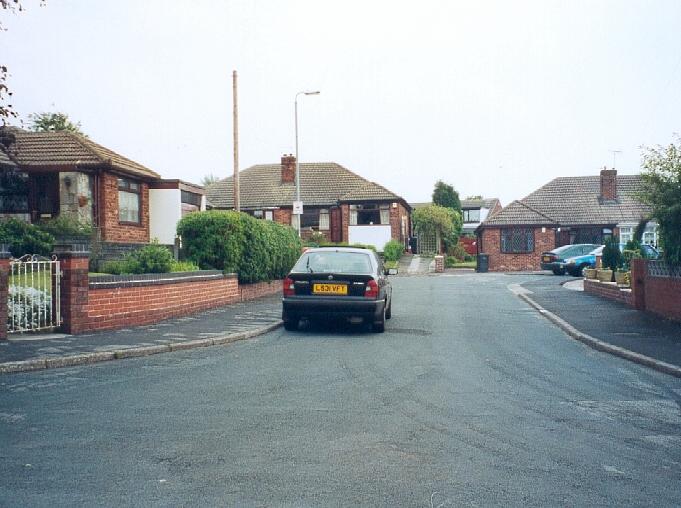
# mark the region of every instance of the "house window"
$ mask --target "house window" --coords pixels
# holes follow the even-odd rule
[[[319,212],[319,230],[329,230],[330,226],[329,215],[329,210],[327,209],[321,209]]]
[[[463,222],[468,223],[473,223],[480,222],[480,209],[465,209],[467,210],[463,210]]]
[[[265,210],[265,220],[273,221],[273,211],[271,210]]]
[[[534,251],[534,231],[530,228],[515,228],[511,229],[501,229],[501,253],[529,253]]]
[[[254,210],[252,213],[253,217],[257,219],[262,219],[264,218],[264,214],[263,210]]]
[[[303,213],[301,216],[301,228],[319,228],[320,224],[320,210],[316,209],[304,208]]]
[[[370,204],[368,205],[350,205],[350,225],[366,225],[389,224],[389,205],[380,205]]]
[[[28,194],[28,175],[11,170],[0,172],[0,213],[5,213],[9,214],[16,213],[29,213]]]
[[[139,183],[126,179],[118,178],[118,188],[119,222],[124,223],[140,224],[140,215],[141,187]]]
[[[630,241],[633,239],[633,233],[634,227],[630,226],[621,226],[619,227],[620,239],[620,243],[624,245],[625,245]]]
[[[656,246],[658,245],[658,232],[656,223],[648,223],[645,228],[642,238],[642,243],[645,244]]]

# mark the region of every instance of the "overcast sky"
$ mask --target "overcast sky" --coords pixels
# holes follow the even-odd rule
[[[208,173],[228,177],[232,172],[232,70],[239,72],[240,166],[278,162],[283,153],[294,153],[294,95],[300,90],[320,90],[322,94],[299,99],[300,161],[333,161],[396,192],[410,202],[429,201],[436,179],[451,183],[463,197],[476,194],[501,198],[503,205],[523,197],[554,177],[597,174],[601,166],[614,164],[612,150],[621,150],[616,165],[619,173],[637,173],[640,167],[640,145],[668,144],[681,129],[681,11],[680,1],[539,1],[535,2],[427,1],[311,1],[49,0],[44,8],[31,0],[23,0],[27,11],[16,15],[0,12],[7,31],[0,34],[0,59],[10,68],[15,107],[25,120],[31,112],[56,111],[66,112],[94,140],[168,177],[197,182]]]

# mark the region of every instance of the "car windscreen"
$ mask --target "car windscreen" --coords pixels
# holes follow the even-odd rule
[[[603,246],[600,246],[590,252],[589,251],[589,255],[601,255],[603,250]]]
[[[293,272],[316,273],[337,273],[360,274],[371,274],[373,270],[370,258],[368,254],[352,252],[336,251],[317,251],[304,253],[292,270]]]
[[[551,252],[555,254],[563,254],[570,250],[574,248],[574,246],[572,245],[565,245],[554,249],[549,252]]]

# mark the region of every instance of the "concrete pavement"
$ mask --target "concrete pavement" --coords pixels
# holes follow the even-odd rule
[[[176,350],[217,345],[252,337],[272,330],[281,324],[281,311],[280,296],[274,295],[210,310],[197,314],[168,320],[153,324],[125,329],[77,335],[54,334],[40,335],[11,335],[10,340],[0,341],[0,373],[18,372],[76,365],[161,353]]]
[[[636,310],[622,303],[609,300],[585,293],[580,290],[580,279],[554,277],[539,278],[520,284],[529,292],[520,292],[523,297],[532,301],[540,311],[548,311],[548,317],[571,335],[597,349],[614,354],[681,378],[681,323],[665,319],[650,313]],[[560,319],[552,319],[551,315]]]

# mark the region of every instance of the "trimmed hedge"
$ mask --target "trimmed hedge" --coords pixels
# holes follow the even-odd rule
[[[294,229],[271,221],[256,219],[248,214],[231,211],[194,212],[186,216],[178,223],[177,232],[181,238],[185,257],[196,264],[202,269],[218,269],[228,273],[237,273],[241,283],[248,283],[283,278],[295,263],[301,253],[301,243]]]
[[[0,220],[0,243],[8,244],[11,253],[14,257],[18,257],[28,254],[36,254],[44,256],[48,256],[52,253],[54,241],[54,237],[36,226],[14,218]]]

